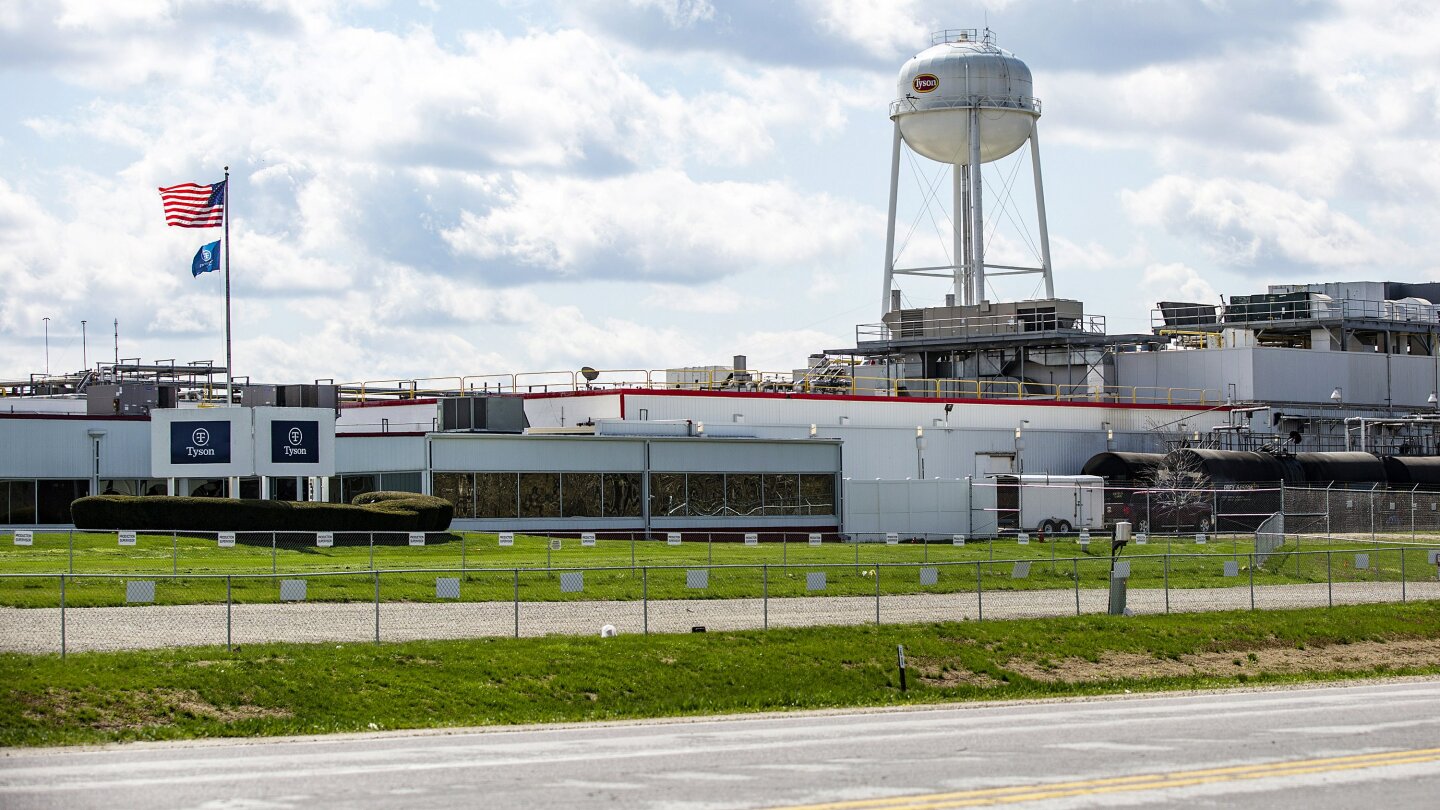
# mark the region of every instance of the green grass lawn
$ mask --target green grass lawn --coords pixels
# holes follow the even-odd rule
[[[1038,620],[617,637],[562,637],[384,644],[261,645],[226,652],[219,648],[35,656],[0,654],[0,745],[72,744],[124,740],[297,734],[568,721],[1080,695],[1122,691],[1204,688],[1375,675],[1440,673],[1440,602],[1303,610],[1136,617],[1089,616]],[[910,664],[908,693],[899,690],[895,645],[904,644]]]
[[[311,601],[371,601],[375,595],[374,571],[379,569],[383,601],[435,601],[435,577],[456,574],[463,566],[461,597],[468,601],[512,600],[518,594],[522,601],[577,599],[759,598],[807,595],[804,573],[824,570],[828,576],[826,595],[865,595],[882,594],[1071,588],[1106,588],[1109,576],[1108,540],[1082,546],[1073,538],[1021,544],[1012,539],[961,545],[942,544],[765,543],[754,547],[736,543],[600,540],[593,548],[567,537],[555,551],[545,537],[517,536],[512,547],[500,547],[494,534],[432,534],[424,547],[407,546],[401,537],[390,544],[371,545],[362,538],[337,536],[335,548],[315,548],[311,537],[285,536],[221,549],[212,538],[142,535],[133,547],[119,547],[114,534],[74,534],[57,533],[38,536],[33,547],[0,545],[0,574],[53,574],[74,568],[66,583],[66,605],[78,607],[123,604],[125,577],[156,579],[158,604],[219,603],[229,598],[237,603],[276,602],[279,585],[271,574],[306,577]],[[1267,557],[1252,574],[1257,585],[1367,581],[1399,582],[1403,570],[1407,582],[1436,578],[1424,547],[1395,548],[1356,541],[1315,544],[1301,540]],[[1130,588],[1193,588],[1249,585],[1251,540],[1241,536],[1212,537],[1202,546],[1189,535],[1127,547],[1123,556],[1131,565]],[[0,577],[0,606],[51,607],[60,604],[57,578]],[[558,569],[587,569],[584,592],[560,592]],[[686,568],[716,565],[704,590],[686,588]],[[920,585],[920,566],[939,569],[935,585]],[[1028,576],[1015,578],[1015,561],[1030,561]],[[418,569],[427,573],[389,573]]]

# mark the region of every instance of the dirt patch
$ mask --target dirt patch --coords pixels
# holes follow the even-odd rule
[[[932,687],[947,688],[966,686],[989,688],[1004,686],[1003,682],[983,672],[975,672],[965,668],[948,664],[938,659],[912,657],[908,661],[909,667],[921,682]]]
[[[1340,645],[1313,646],[1300,649],[1293,647],[1254,648],[1213,651],[1170,659],[1135,653],[1107,653],[1094,662],[1072,657],[1044,664],[1012,658],[1002,666],[1031,680],[1050,683],[1080,683],[1120,679],[1146,679],[1172,677],[1289,674],[1308,672],[1358,672],[1385,669],[1395,670],[1425,667],[1440,667],[1440,643],[1424,639],[1387,642],[1366,641]]]
[[[62,689],[50,688],[39,694],[18,693],[13,696],[23,707],[22,716],[27,720],[48,725],[85,727],[102,731],[134,730],[170,725],[191,718],[230,723],[251,719],[290,717],[292,712],[247,704],[221,707],[204,700],[193,690],[159,689],[127,691],[121,694],[108,694],[92,689]]]

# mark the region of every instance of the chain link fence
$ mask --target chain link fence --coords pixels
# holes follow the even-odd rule
[[[596,634],[607,626],[626,634],[999,619],[1111,613],[1152,613],[1291,608],[1440,598],[1440,546],[1372,546],[1363,551],[1286,547],[1272,554],[1209,552],[1150,553],[972,561],[715,565],[393,570],[239,574],[0,574],[0,650],[39,653],[187,646],[333,642],[344,643],[515,636]]]

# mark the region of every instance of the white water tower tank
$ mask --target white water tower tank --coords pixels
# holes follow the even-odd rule
[[[953,29],[934,33],[931,46],[906,62],[899,73],[897,100],[891,105],[891,118],[897,121],[904,141],[916,152],[932,160],[948,164],[964,164],[970,161],[969,112],[977,107],[981,110],[980,162],[990,162],[1009,155],[1025,143],[1040,113],[1040,102],[1032,96],[1032,74],[1024,62],[995,45],[988,30],[981,34],[973,29]]]

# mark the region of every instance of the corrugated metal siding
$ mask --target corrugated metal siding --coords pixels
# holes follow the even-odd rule
[[[339,434],[336,438],[336,474],[341,475],[351,473],[424,470],[425,466],[425,440],[423,436],[359,437],[349,437]]]
[[[585,437],[564,437],[464,434],[442,434],[433,437],[433,469],[460,471],[551,471],[566,470],[589,471],[640,471],[644,469],[644,441]]]
[[[651,440],[651,469],[658,471],[685,472],[810,472],[833,473],[840,471],[840,448],[837,443],[826,441],[780,441],[774,442],[715,439],[691,440]]]
[[[26,419],[0,419],[0,477],[39,478],[90,478],[92,446],[87,430],[94,429],[107,431],[101,441],[101,477],[148,477],[150,473],[150,423],[118,420]]]
[[[933,427],[937,419],[952,426],[982,429],[1007,429],[1012,431],[1022,420],[1029,420],[1032,429],[1079,430],[1100,431],[1108,421],[1116,431],[1148,430],[1154,422],[1185,421],[1199,425],[1223,424],[1226,415],[1199,407],[1192,411],[1180,409],[1154,409],[1006,403],[956,403],[947,418],[943,402],[914,399],[898,399],[881,401],[685,395],[632,394],[627,397],[626,419],[638,419],[640,410],[645,409],[650,420],[691,420],[704,422],[707,426],[736,423],[736,413],[747,427],[762,425],[808,426],[814,424],[821,428],[839,425],[845,416],[850,426]]]
[[[525,400],[524,409],[530,427],[553,427],[572,426],[582,422],[620,418],[620,394],[608,393],[558,397],[529,398]]]

